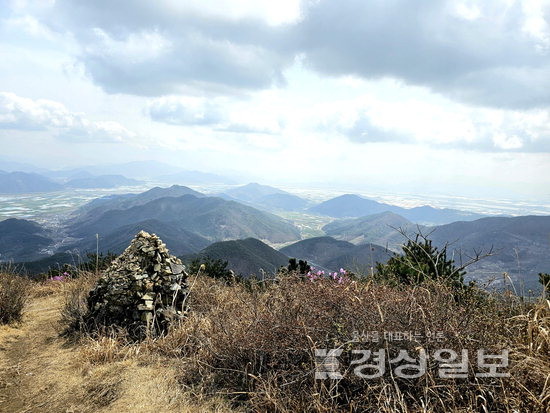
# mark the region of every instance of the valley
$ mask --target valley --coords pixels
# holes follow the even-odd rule
[[[503,284],[503,272],[526,291],[537,288],[536,273],[545,271],[550,264],[545,252],[550,244],[550,233],[547,216],[530,216],[508,217],[509,204],[494,200],[489,218],[475,211],[476,200],[461,200],[461,204],[471,205],[473,210],[458,210],[450,203],[444,208],[418,205],[420,199],[405,199],[393,196],[394,204],[384,202],[388,197],[367,198],[354,194],[340,195],[339,191],[284,189],[253,183],[245,185],[156,185],[152,182],[138,186],[103,189],[76,189],[33,194],[3,195],[0,200],[0,223],[10,218],[18,218],[27,232],[19,234],[15,228],[0,235],[0,245],[4,245],[0,258],[4,262],[35,262],[26,265],[34,271],[44,270],[53,263],[81,261],[88,252],[121,253],[134,235],[142,229],[160,235],[177,255],[190,257],[208,254],[227,261],[245,276],[266,268],[272,271],[281,265],[281,258],[266,262],[258,252],[251,253],[242,243],[213,246],[223,242],[253,239],[273,251],[267,254],[275,256],[278,249],[288,257],[306,259],[321,268],[331,270],[346,267],[360,273],[370,273],[377,262],[384,262],[393,254],[399,254],[405,238],[398,231],[429,233],[437,246],[449,245],[458,261],[474,251],[494,247],[497,253],[469,269],[468,278],[498,286]],[[299,245],[309,239],[317,253],[313,254]],[[531,205],[528,213],[544,212],[546,205]],[[32,222],[39,224],[35,232],[27,230]],[[430,199],[431,204],[437,205],[445,202],[440,199]],[[320,250],[334,250],[326,257]],[[531,232],[519,231],[523,227],[530,228]],[[517,208],[527,208],[525,203]]]

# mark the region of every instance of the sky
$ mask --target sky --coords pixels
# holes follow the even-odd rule
[[[550,201],[550,1],[540,0],[422,0],[231,0],[197,1],[175,0],[0,0],[0,157],[53,169],[140,160],[155,160],[195,170],[241,176],[270,184],[325,184],[409,192],[420,191],[472,196],[491,196]]]

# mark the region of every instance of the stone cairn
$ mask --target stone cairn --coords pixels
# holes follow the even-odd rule
[[[103,327],[124,328],[132,338],[139,339],[149,335],[157,336],[167,333],[171,323],[182,318],[186,312],[185,303],[188,292],[185,268],[180,259],[171,255],[163,242],[156,235],[141,231],[135,237],[128,248],[112,262],[88,297],[88,322]]]

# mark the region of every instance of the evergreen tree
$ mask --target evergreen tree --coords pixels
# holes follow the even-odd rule
[[[408,239],[406,244],[402,246],[403,254],[395,254],[390,258],[386,264],[376,263],[376,270],[377,276],[381,279],[399,284],[412,285],[417,285],[429,280],[443,280],[447,281],[456,287],[464,287],[463,278],[465,274],[464,267],[457,267],[453,259],[449,259],[447,255],[447,244],[440,250],[432,245],[432,241],[422,234],[417,234],[414,239]]]

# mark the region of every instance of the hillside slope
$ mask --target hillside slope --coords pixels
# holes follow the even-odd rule
[[[470,273],[478,278],[484,279],[495,277],[501,280],[503,272],[507,272],[517,284],[518,290],[523,283],[526,289],[539,289],[538,278],[538,272],[550,272],[550,216],[523,216],[519,217],[495,217],[485,218],[470,222],[456,222],[451,224],[435,227],[430,237],[437,246],[449,241],[459,262],[461,254],[464,261],[476,251],[487,251],[493,248],[495,255],[487,258],[470,268]]]
[[[144,231],[158,235],[169,246],[171,254],[178,255],[194,254],[207,246],[211,243],[205,238],[177,226],[175,223],[164,223],[157,220],[151,219],[119,227],[99,238],[99,252],[104,253],[109,252],[119,254],[123,252],[138,232]],[[77,250],[83,253],[96,251],[96,236],[89,236],[82,240],[67,247],[68,250]]]
[[[165,223],[175,223],[179,227],[213,241],[218,241],[251,237],[268,240],[275,243],[290,241],[300,239],[299,230],[290,223],[274,215],[234,202],[212,197],[197,197],[190,194],[175,198],[162,198],[137,206],[122,210],[109,210],[83,223],[74,223],[69,226],[69,232],[72,236],[79,237],[93,236],[97,233],[104,235],[116,228],[152,219]]]
[[[273,275],[277,270],[280,267],[288,264],[288,257],[284,254],[274,249],[257,239],[253,238],[219,242],[211,245],[204,249],[198,254],[192,257],[187,257],[188,261],[196,257],[205,256],[215,259],[220,259],[229,263],[228,268],[232,269],[235,273],[246,277],[252,275],[261,276],[263,271],[268,275]]]
[[[95,219],[100,215],[110,210],[122,210],[137,206],[143,205],[154,200],[167,197],[178,197],[189,194],[198,197],[204,196],[203,194],[185,186],[174,185],[167,188],[156,187],[144,192],[136,194],[123,194],[111,195],[95,199],[81,207],[73,214],[72,223],[81,222],[86,222]]]
[[[395,251],[399,250],[404,241],[403,236],[396,230],[400,228],[407,230],[414,230],[418,227],[405,218],[392,212],[385,212],[359,218],[333,221],[322,228],[327,235],[356,244],[369,243],[385,246]]]
[[[0,221],[0,261],[29,261],[41,257],[40,250],[51,245],[53,241],[50,237],[50,233],[41,226],[35,222],[21,219],[12,218]]]
[[[391,254],[383,247],[373,244],[355,245],[349,242],[335,239],[331,237],[317,237],[300,241],[285,247],[280,250],[283,254],[299,259],[304,259],[314,266],[324,268],[333,271],[343,268],[362,274],[366,274],[370,273],[370,268],[375,266],[376,262],[386,262]]]

